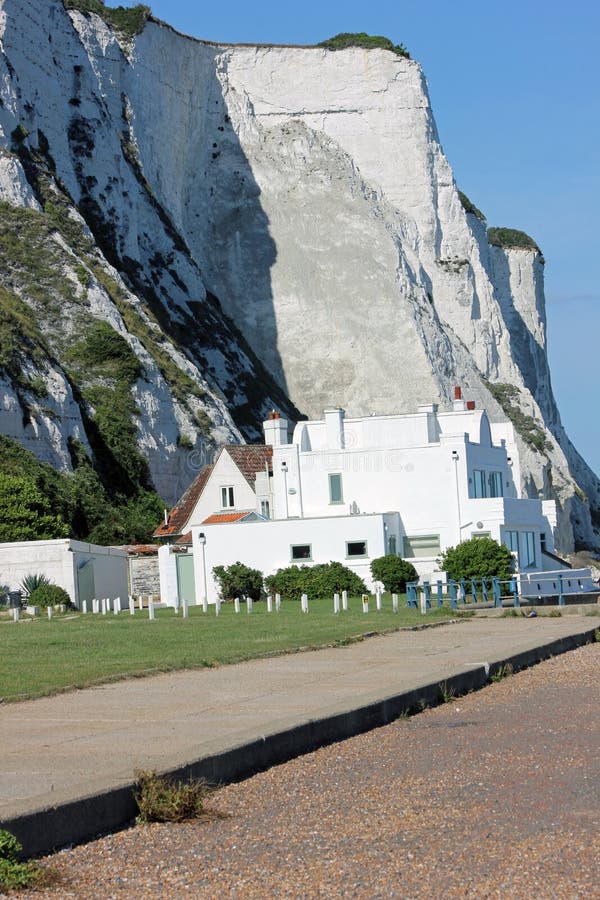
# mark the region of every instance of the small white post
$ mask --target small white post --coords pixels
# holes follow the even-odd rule
[[[115,597],[114,599],[113,606],[113,610],[115,615],[119,614],[121,607],[121,602],[120,597]]]
[[[135,615],[135,602],[134,597],[130,595],[129,598],[129,607],[130,615],[133,616]]]
[[[179,610],[179,606],[178,599],[177,597],[174,604],[174,614],[177,615],[178,615]]]
[[[148,608],[149,620],[154,620],[155,616],[154,601],[152,596],[148,596]]]
[[[267,597],[267,613],[272,613],[273,611],[273,598],[270,594]]]
[[[342,592],[342,610],[347,612],[348,608],[348,593],[345,589]]]
[[[376,605],[377,611],[381,611],[382,609],[382,594],[379,588],[376,592]]]
[[[101,601],[101,609],[102,615],[106,615],[107,611],[107,598],[102,598]]]
[[[84,599],[82,602],[82,614],[87,614],[88,610],[87,604],[87,600]]]
[[[368,613],[369,611],[369,595],[367,594],[363,594],[362,597],[362,609],[363,613]]]
[[[202,599],[202,610],[205,615],[208,611],[208,605],[207,596],[205,595]]]
[[[235,597],[234,600],[234,610],[236,614],[240,614],[240,601],[239,597]]]
[[[304,613],[308,613],[308,598],[307,594],[302,594],[301,599],[301,611]]]
[[[189,614],[188,609],[188,601],[184,598],[183,597],[182,604],[182,617],[187,619]]]
[[[420,596],[420,608],[421,614],[426,614],[427,610],[427,603],[426,599],[425,594],[423,591]]]
[[[99,612],[99,602],[97,598],[93,598],[92,601],[92,613],[94,614],[98,614]]]
[[[218,616],[220,615],[221,607],[221,600],[219,596],[217,596],[215,600],[215,615]]]
[[[49,620],[52,619],[53,615],[53,608],[52,606],[48,606],[47,611],[48,618]]]
[[[143,598],[140,594],[138,597],[138,609],[141,610],[143,609]]]
[[[12,608],[13,620],[15,622],[19,622],[20,618],[20,609],[17,607]]]
[[[338,614],[340,610],[340,597],[339,593],[334,593],[333,604],[333,610],[334,614]]]
[[[281,608],[281,596],[278,592],[275,595],[275,606],[276,612],[279,612]]]
[[[396,594],[392,594],[392,608],[394,613],[398,613],[398,595]]]
[[[253,602],[251,597],[246,597],[247,614],[251,614],[252,612],[253,606]]]

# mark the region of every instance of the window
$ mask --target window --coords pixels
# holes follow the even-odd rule
[[[476,532],[472,532],[471,537],[475,539],[480,538],[491,538],[491,532],[489,531],[480,531]]]
[[[434,557],[440,553],[440,535],[425,535],[423,536],[404,537],[404,558],[423,557]]]
[[[329,490],[330,504],[343,503],[342,477],[341,473],[333,473],[328,475],[329,483]]]
[[[270,519],[270,504],[268,500],[261,500],[260,507],[261,505],[261,514],[265,519]]]
[[[346,542],[346,554],[347,558],[360,557],[367,557],[367,541],[352,541],[350,542]]]
[[[520,565],[521,569],[535,567],[536,562],[535,549],[535,532],[527,531],[521,533],[521,542]]]
[[[312,560],[312,549],[310,544],[304,544],[300,545],[291,545],[291,561]]]
[[[388,554],[392,554],[397,555],[397,542],[396,535],[390,535],[388,538],[388,546],[387,550]]]
[[[231,485],[226,487],[221,487],[221,504],[222,508],[233,508],[235,504],[234,501],[234,489]]]
[[[503,496],[503,484],[502,473],[498,471],[474,470],[473,474],[474,486],[474,494],[475,498],[491,498]]]
[[[510,550],[514,552],[518,552],[518,531],[514,530],[506,530],[504,533],[504,543]]]

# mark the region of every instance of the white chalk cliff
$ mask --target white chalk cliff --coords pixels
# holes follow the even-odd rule
[[[145,375],[135,386],[138,444],[148,458],[155,485],[171,500],[190,478],[180,435],[203,453],[224,440],[257,436],[256,426],[269,405],[314,416],[330,405],[342,405],[351,415],[409,411],[422,402],[449,402],[455,383],[499,420],[509,413],[518,431],[526,496],[556,497],[559,504],[559,548],[600,545],[600,483],[566,437],[553,396],[547,358],[542,255],[534,248],[490,246],[485,223],[464,208],[436,130],[423,73],[418,63],[385,50],[213,45],[180,34],[152,18],[135,38],[125,38],[95,15],[65,10],[62,0],[0,0],[0,112],[0,201],[34,211],[56,190],[86,223],[98,265],[122,286],[120,309],[96,278],[77,301],[123,334],[142,361]],[[85,427],[61,370],[60,342],[57,338],[53,360],[39,374],[54,381],[52,423],[33,431],[15,418],[16,391],[7,384],[0,429],[37,448],[38,455],[68,467],[65,440],[75,432],[85,446]],[[163,349],[200,390],[183,404],[158,356],[131,326],[128,306],[157,333]],[[82,256],[62,235],[75,272]],[[204,431],[197,428],[198,407],[204,414]]]

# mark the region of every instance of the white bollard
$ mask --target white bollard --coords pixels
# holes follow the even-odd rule
[[[398,595],[396,594],[392,594],[392,608],[394,613],[398,613]]]
[[[427,603],[426,598],[424,592],[422,592],[420,596],[420,608],[421,614],[426,614],[427,610]]]
[[[362,597],[362,609],[363,613],[368,613],[369,611],[369,595],[367,594],[363,594]]]
[[[275,606],[276,612],[279,612],[281,608],[281,596],[278,592],[275,595]]]
[[[107,610],[107,598],[102,598],[101,601],[101,613],[106,616]]]
[[[208,611],[208,605],[207,598],[205,595],[202,600],[202,610],[205,615]]]
[[[308,598],[307,594],[303,594],[301,597],[301,611],[304,613],[308,613]]]
[[[347,612],[348,608],[348,594],[346,590],[342,590],[342,610]]]
[[[247,597],[246,599],[247,613],[250,614],[252,613],[253,605],[253,601],[251,597]]]
[[[134,597],[130,595],[129,598],[129,607],[130,615],[133,616],[135,615],[135,602]]]
[[[48,606],[47,611],[48,618],[49,620],[52,619],[53,615],[53,610],[52,606]]]
[[[113,603],[113,611],[115,615],[119,614],[121,607],[121,601],[120,597],[115,597]]]
[[[92,598],[92,613],[94,614],[98,614],[99,610],[99,602],[96,598]]]
[[[178,616],[179,608],[178,598],[176,598],[173,608],[174,608],[174,614]]]
[[[240,614],[240,600],[237,596],[234,600],[234,610],[236,614]]]
[[[154,620],[155,618],[154,600],[150,595],[148,598],[148,606],[149,620]]]
[[[13,620],[15,622],[19,622],[20,618],[20,609],[17,607],[12,608]]]
[[[337,593],[334,594],[333,603],[333,610],[334,614],[338,614],[340,610],[340,595]]]
[[[220,615],[221,607],[221,601],[220,597],[217,596],[215,602],[215,615],[218,616]]]
[[[267,613],[272,613],[273,611],[273,599],[271,595],[267,595]]]
[[[140,594],[138,597],[138,609],[141,610],[143,609],[143,598]]]
[[[381,611],[382,609],[382,595],[381,591],[377,590],[376,593],[376,605],[377,611]]]
[[[182,601],[182,617],[187,619],[189,614],[188,609],[188,603],[185,597]]]
[[[87,600],[84,599],[82,602],[82,614],[87,614],[88,611]]]

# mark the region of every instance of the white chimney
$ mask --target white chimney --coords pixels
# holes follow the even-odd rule
[[[266,445],[277,446],[288,444],[288,424],[287,419],[282,418],[279,412],[272,410],[267,420],[263,422],[263,428]]]
[[[326,428],[326,437],[327,449],[344,449],[344,422],[345,412],[341,407],[324,411],[324,416]]]

